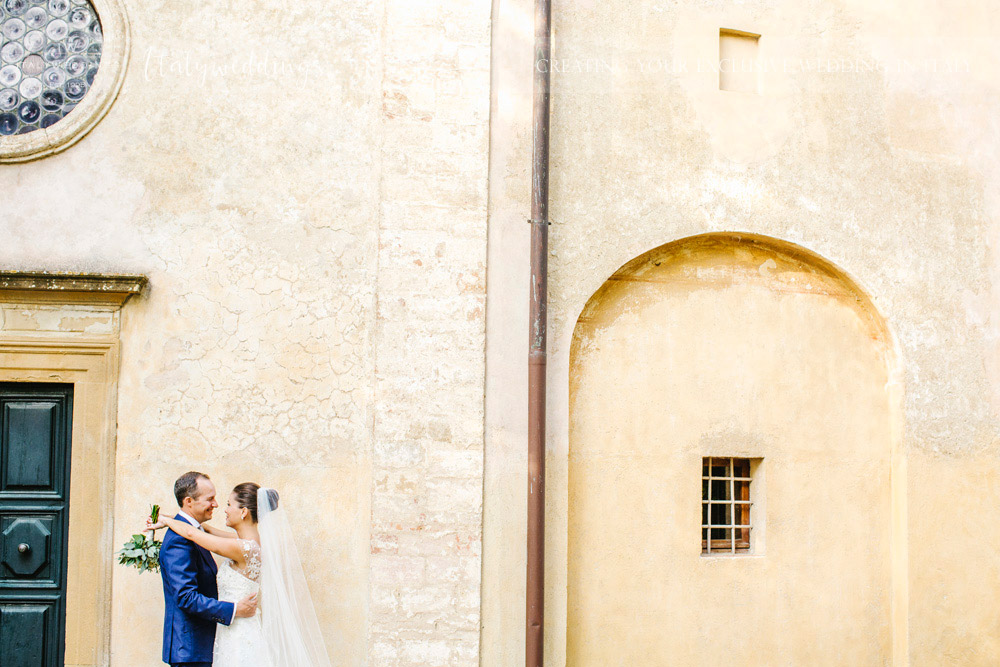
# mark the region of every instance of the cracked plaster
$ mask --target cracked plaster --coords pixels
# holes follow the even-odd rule
[[[120,97],[104,120],[73,149],[44,160],[0,168],[9,196],[2,202],[0,260],[6,268],[135,273],[149,277],[149,288],[122,311],[115,492],[115,542],[132,533],[151,501],[169,506],[170,483],[191,467],[211,474],[221,493],[247,478],[278,487],[293,516],[333,664],[473,664],[477,663],[481,489],[485,217],[489,65],[489,3],[445,2],[426,7],[400,1],[215,4],[129,0],[133,54]],[[153,579],[114,568],[113,665],[159,665],[156,632],[137,640],[128,627],[159,627],[160,595]],[[4,308],[5,328],[118,328],[118,319],[103,324],[82,313]],[[382,541],[419,566],[421,578],[399,584],[391,562],[380,563]]]

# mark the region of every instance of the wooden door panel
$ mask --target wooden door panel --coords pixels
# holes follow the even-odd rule
[[[57,614],[58,602],[31,601],[0,603],[0,665],[14,667],[35,667],[52,663],[50,651],[53,620]]]
[[[53,667],[62,664],[64,652],[66,578],[66,554],[72,403],[72,385],[18,383],[0,383],[0,666]]]
[[[0,511],[0,584],[15,584],[19,582],[30,587],[59,587],[61,579],[59,565],[61,561],[62,543],[57,539],[61,532],[60,514],[56,512],[44,513],[10,513]]]
[[[53,460],[59,445],[54,440],[58,430],[55,423],[59,412],[59,404],[54,401],[19,401],[7,403],[3,406],[3,440],[6,451],[2,490],[7,491],[36,492],[45,491],[58,492],[58,475]]]

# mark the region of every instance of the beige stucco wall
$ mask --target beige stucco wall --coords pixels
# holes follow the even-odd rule
[[[567,574],[567,663],[574,665],[647,664],[722,664],[738,655],[751,664],[767,663],[773,655],[790,664],[854,664],[889,664],[891,656],[893,583],[907,584],[891,571],[891,509],[892,397],[888,381],[892,346],[878,317],[848,283],[782,249],[724,237],[700,237],[654,251],[620,271],[588,302],[575,329],[570,371]],[[758,458],[750,487],[752,536],[750,556],[703,556],[700,535],[701,467],[704,456]]]
[[[898,426],[907,454],[908,545],[908,630],[894,654],[911,665],[996,663],[996,607],[983,602],[997,596],[998,539],[975,527],[995,514],[981,499],[995,476],[997,413],[996,345],[998,196],[997,117],[1000,104],[990,41],[1000,19],[989,2],[944,6],[937,3],[665,3],[647,0],[627,4],[584,0],[554,5],[554,57],[562,62],[553,76],[548,439],[549,480],[565,478],[569,449],[569,364],[572,330],[585,304],[606,279],[629,260],[670,241],[715,230],[752,232],[795,243],[818,253],[850,275],[869,294],[899,343],[904,422]],[[487,368],[487,437],[484,578],[484,664],[512,664],[523,656],[524,592],[508,583],[524,576],[524,541],[526,415],[527,232],[524,223],[530,196],[530,96],[531,44],[531,1],[501,0],[495,8]],[[565,663],[568,497],[550,490],[547,500],[546,653],[551,664]],[[761,34],[760,57],[779,66],[760,74],[760,96],[721,92],[710,64],[717,58],[720,27]]]
[[[169,506],[173,478],[191,468],[211,474],[222,495],[237,482],[252,480],[277,487],[291,513],[333,664],[475,664],[478,649],[481,506],[485,214],[489,84],[489,2],[263,2],[235,5],[128,1],[133,52],[121,93],[107,117],[75,147],[48,159],[0,168],[0,264],[7,269],[124,272],[148,275],[150,288],[123,311],[115,480],[102,480],[113,497],[116,545],[139,527],[150,502]],[[115,665],[160,665],[161,592],[158,578],[115,568],[111,646]]]
[[[120,98],[93,132],[63,155],[0,169],[0,262],[6,268],[144,273],[151,289],[123,311],[114,542],[130,534],[149,502],[168,500],[170,480],[188,467],[204,468],[224,488],[247,477],[282,487],[299,521],[329,645],[345,664],[474,664],[515,665],[523,656],[525,368],[532,2],[501,0],[487,2],[394,0],[226,6],[129,0],[133,54]],[[610,275],[631,259],[672,240],[712,231],[747,231],[789,241],[817,252],[858,280],[899,342],[910,507],[908,632],[896,653],[918,664],[990,664],[997,659],[995,608],[998,539],[980,527],[994,516],[981,500],[996,479],[1000,362],[994,313],[998,304],[998,95],[991,38],[1000,22],[991,3],[897,3],[692,3],[578,1],[555,4],[553,128],[549,468],[556,478],[568,476],[570,339],[581,309]],[[114,584],[114,664],[157,664],[158,589],[155,579],[118,570]],[[568,495],[549,495],[547,651],[553,665],[565,661]],[[760,96],[719,92],[712,68],[722,27],[761,33],[760,56],[781,65],[760,75]]]

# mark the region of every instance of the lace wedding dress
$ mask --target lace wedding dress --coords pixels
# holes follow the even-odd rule
[[[215,639],[213,667],[271,667],[268,650],[265,644],[261,621],[261,611],[259,606],[256,615],[252,617],[235,618],[229,626],[218,625]],[[261,574],[261,548],[255,541],[238,539],[246,564],[245,572],[235,569],[233,560],[225,559],[218,569],[217,579],[219,599],[234,602],[259,591]]]

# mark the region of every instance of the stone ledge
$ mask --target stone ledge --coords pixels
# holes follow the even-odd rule
[[[122,306],[130,297],[141,293],[148,283],[148,277],[137,275],[98,274],[77,274],[65,272],[38,272],[0,271],[0,300],[20,302],[87,302]]]

